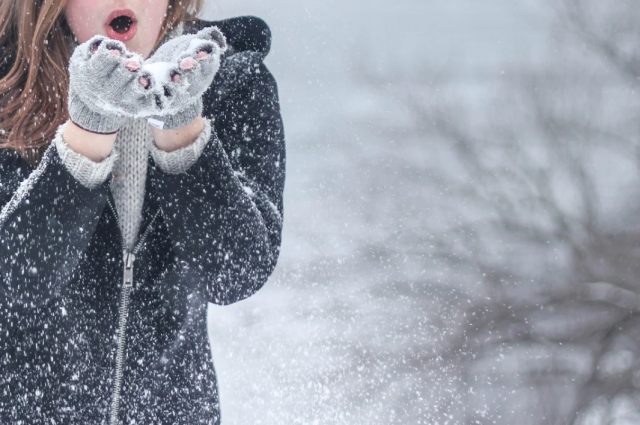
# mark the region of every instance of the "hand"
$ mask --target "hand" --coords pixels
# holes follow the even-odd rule
[[[151,111],[147,116],[162,124],[157,127],[165,130],[185,126],[202,114],[202,95],[211,84],[220,67],[220,57],[227,49],[226,39],[217,27],[208,27],[195,34],[189,34],[177,37],[160,46],[156,52],[144,62],[140,71],[143,81],[149,91],[154,93],[156,109]]]
[[[150,110],[154,104],[154,98],[140,82],[140,70],[143,60],[141,56],[128,51],[123,43],[103,36],[95,36],[75,48],[70,60],[69,71],[70,76],[69,91],[69,110],[71,121],[86,130],[97,133],[114,133],[121,127],[129,116],[134,116],[142,110]]]

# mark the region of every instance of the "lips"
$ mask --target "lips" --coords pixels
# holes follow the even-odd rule
[[[117,9],[110,13],[105,24],[106,33],[108,37],[117,40],[124,42],[131,40],[135,35],[137,31],[137,21],[135,13],[129,9]]]

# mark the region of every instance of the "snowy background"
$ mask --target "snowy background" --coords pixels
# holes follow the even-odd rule
[[[516,0],[367,0],[211,0],[204,17],[210,20],[242,15],[258,15],[270,25],[274,38],[267,64],[278,82],[287,143],[287,165],[283,248],[276,272],[264,288],[251,298],[228,307],[209,306],[209,334],[220,387],[223,424],[473,424],[638,423],[636,383],[606,380],[634,374],[637,348],[598,337],[635,313],[636,306],[620,305],[620,299],[634,295],[635,239],[617,243],[621,225],[634,227],[637,187],[635,89],[610,62],[615,57],[569,33],[552,2]],[[621,25],[617,14],[597,28],[633,55],[636,49],[622,38],[634,25]],[[624,261],[610,247],[629,247]],[[591,305],[581,305],[588,284]],[[594,329],[590,317],[609,325]],[[593,374],[605,364],[610,375]]]

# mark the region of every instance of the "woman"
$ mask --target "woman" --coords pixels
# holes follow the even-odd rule
[[[285,144],[276,83],[263,61],[270,48],[270,31],[262,20],[248,16],[210,23],[196,18],[202,1],[168,0],[39,0],[33,1],[11,0],[0,4],[3,57],[0,84],[0,406],[0,424],[220,424],[218,388],[206,331],[207,302],[225,305],[247,298],[262,287],[276,266],[281,243],[285,165]]]

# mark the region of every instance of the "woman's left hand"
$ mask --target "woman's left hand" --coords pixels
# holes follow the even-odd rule
[[[149,124],[164,130],[186,126],[202,114],[202,95],[211,84],[220,67],[221,56],[227,49],[226,39],[217,27],[208,27],[195,34],[188,34],[177,37],[160,46],[155,53],[144,62],[139,73],[141,84],[148,87],[154,95],[157,108],[154,112],[147,115],[151,120]]]

